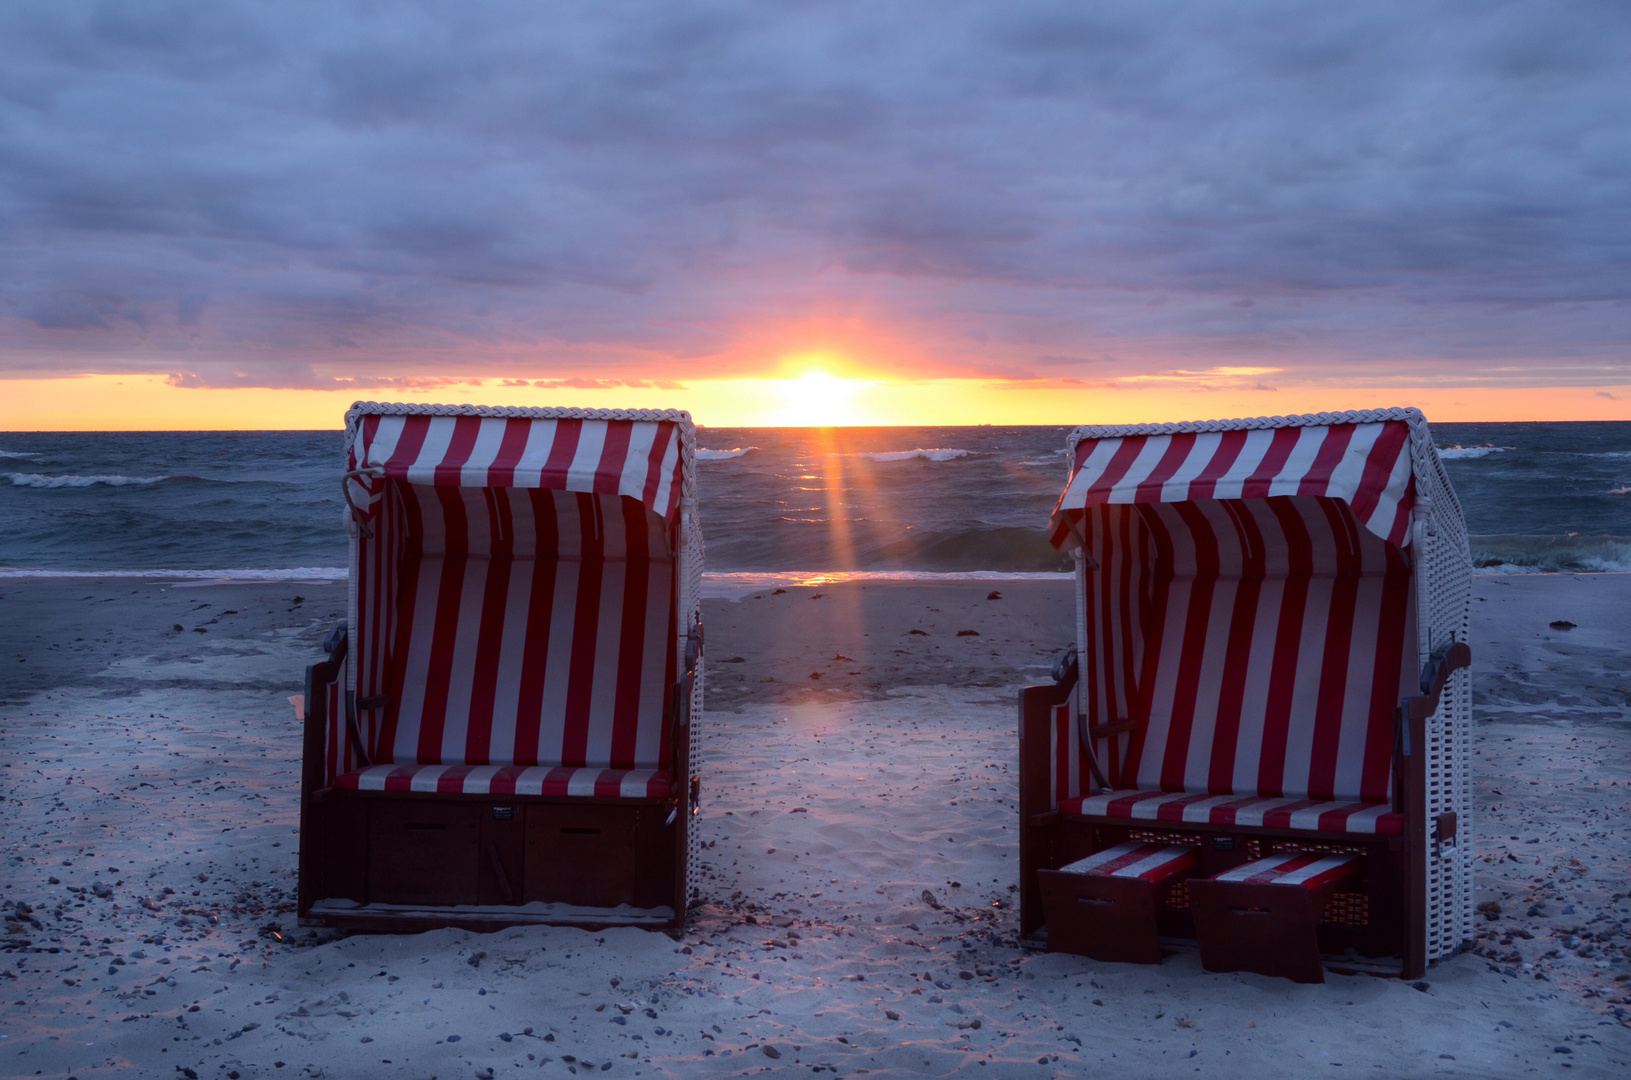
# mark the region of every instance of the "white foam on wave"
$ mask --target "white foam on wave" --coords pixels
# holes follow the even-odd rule
[[[892,451],[860,452],[849,456],[865,457],[878,462],[891,462],[915,459],[922,459],[937,462],[949,461],[973,455],[975,451],[965,449],[947,448],[919,448],[908,450]]]
[[[752,446],[727,449],[714,449],[698,448],[695,452],[696,460],[701,461],[713,461],[728,460],[738,458],[759,448]]]
[[[42,455],[30,452],[4,450],[0,448],[0,459],[34,462],[42,461]]]
[[[964,572],[895,571],[805,571],[801,572],[705,572],[702,576],[701,598],[737,601],[750,594],[776,588],[809,587],[858,582],[863,583],[904,582],[926,584],[967,582],[1072,581],[1073,572],[968,571]]]
[[[1501,574],[1608,572],[1631,572],[1631,538],[1604,535],[1584,536],[1572,534],[1559,537],[1507,536],[1476,536],[1469,538],[1475,573]]]
[[[1440,458],[1446,460],[1474,459],[1514,449],[1514,447],[1495,446],[1488,444],[1480,446],[1462,446],[1455,444],[1449,444],[1438,448]]]
[[[112,570],[66,570],[0,567],[0,579],[43,578],[131,578],[165,580],[244,581],[344,581],[349,576],[345,567],[307,567],[268,569],[196,569]]]
[[[51,475],[32,473],[4,473],[13,486],[45,489],[80,488],[102,485],[108,486],[151,485],[171,478],[167,476],[145,477],[132,477],[114,474],[82,476],[76,475]]]

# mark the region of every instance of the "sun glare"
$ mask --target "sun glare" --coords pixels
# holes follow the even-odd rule
[[[840,426],[852,424],[855,418],[854,398],[857,381],[839,378],[815,368],[796,378],[784,381],[783,402],[779,423],[784,426]]]

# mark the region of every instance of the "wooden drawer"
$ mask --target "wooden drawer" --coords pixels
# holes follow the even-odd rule
[[[527,806],[524,900],[602,907],[637,903],[636,885],[641,869],[639,834],[649,826],[642,818],[656,814],[641,807],[594,805],[547,804]]]
[[[371,802],[369,817],[368,873],[370,902],[432,905],[477,903],[482,818],[485,807],[478,803],[422,800],[382,800]]]

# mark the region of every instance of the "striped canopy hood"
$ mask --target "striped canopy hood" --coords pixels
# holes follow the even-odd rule
[[[1052,513],[1050,541],[1061,549],[1081,547],[1085,541],[1084,523],[1091,508],[1102,505],[1172,503],[1207,499],[1230,500],[1286,496],[1314,496],[1342,500],[1365,529],[1400,548],[1409,544],[1409,522],[1414,500],[1412,443],[1432,446],[1422,414],[1413,407],[1239,420],[1080,428],[1071,435],[1072,474]]]
[[[655,516],[670,519],[678,507],[692,461],[694,430],[688,413],[676,410],[606,410],[386,404],[359,401],[347,414],[347,496],[360,520],[375,515],[385,479],[435,487],[526,488],[624,496],[639,501]]]

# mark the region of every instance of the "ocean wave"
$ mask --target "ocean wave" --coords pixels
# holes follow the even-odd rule
[[[937,462],[949,461],[973,455],[975,451],[965,449],[945,448],[919,448],[908,450],[892,451],[860,452],[849,456],[863,457],[879,462],[891,462],[916,459],[922,459]]]
[[[1631,494],[1631,485],[1621,485],[1611,489],[1607,492],[1612,495],[1624,495]]]
[[[711,449],[699,448],[695,451],[696,459],[700,461],[714,461],[735,459],[759,448],[752,446],[728,449]]]
[[[1588,536],[1565,536],[1485,535],[1470,537],[1470,544],[1474,567],[1479,573],[1631,572],[1631,538],[1604,535]]]
[[[149,485],[172,479],[170,476],[132,477],[114,474],[82,476],[78,475],[51,475],[32,473],[4,473],[13,486],[50,489],[65,488],[80,488],[101,485],[110,486]]]
[[[0,459],[21,461],[36,462],[43,460],[42,455],[35,453],[18,451],[0,450]]]
[[[37,578],[127,578],[181,580],[271,581],[299,580],[326,581],[348,579],[348,570],[343,567],[306,567],[263,569],[236,569],[70,570],[0,567],[0,579]]]
[[[1456,444],[1448,444],[1438,448],[1440,458],[1446,460],[1455,460],[1480,458],[1493,454],[1505,452],[1517,448],[1488,444],[1473,446],[1464,446]]]

